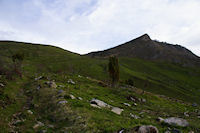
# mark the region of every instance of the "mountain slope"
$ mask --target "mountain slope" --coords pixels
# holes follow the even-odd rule
[[[187,49],[179,45],[174,45],[166,43],[156,41],[152,40],[151,39],[147,34],[144,34],[144,35],[135,39],[131,41],[113,48],[102,51],[94,52],[87,54],[88,56],[93,57],[107,57],[113,55],[115,55],[121,57],[134,57],[147,60],[158,61],[165,61],[173,63],[182,64],[185,66],[196,66],[196,65],[200,66],[200,58]]]

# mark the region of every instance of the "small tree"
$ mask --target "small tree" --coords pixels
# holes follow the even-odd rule
[[[116,87],[117,83],[119,80],[119,69],[118,58],[116,56],[113,56],[109,57],[109,62],[108,67],[109,69],[109,73],[111,80],[112,87]]]

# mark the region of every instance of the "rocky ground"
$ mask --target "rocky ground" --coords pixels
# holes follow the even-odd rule
[[[1,116],[0,125],[1,132],[11,132],[15,133],[20,132],[38,132],[42,133],[53,132],[62,132],[66,133],[71,132],[89,132],[93,133],[99,132],[128,133],[156,133],[160,132],[167,133],[200,133],[200,109],[197,103],[186,103],[182,101],[166,97],[153,94],[134,87],[121,84],[118,88],[111,88],[105,83],[91,78],[78,75],[44,75],[42,76],[31,76],[13,83],[0,84],[2,90],[1,95],[4,96],[4,99],[1,98],[1,107],[0,112]],[[15,91],[11,90],[15,85]],[[8,95],[6,100],[6,94],[10,94],[10,96]]]

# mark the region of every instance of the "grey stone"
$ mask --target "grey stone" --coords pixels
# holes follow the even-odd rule
[[[67,82],[71,84],[75,85],[75,82],[71,79],[70,78]]]
[[[130,116],[135,119],[140,119],[140,117],[131,113],[130,112]]]
[[[184,127],[186,127],[190,124],[187,122],[187,120],[181,118],[171,117],[170,118],[164,119],[164,121],[163,122],[167,124],[172,125]]]
[[[123,103],[124,105],[129,107],[132,106],[128,103]]]
[[[69,95],[71,99],[77,99],[71,94]]]
[[[64,104],[69,103],[65,100],[61,101],[59,101],[58,104],[66,105]]]
[[[53,81],[46,81],[48,82],[44,82],[51,88],[55,88],[53,89],[57,88],[57,86],[55,82]]]
[[[0,87],[4,87],[5,85],[2,83],[0,83]]]
[[[119,115],[121,114],[124,110],[117,107],[112,107],[111,111]]]
[[[35,78],[35,81],[39,80],[43,78],[43,76],[38,76],[40,77]]]
[[[100,107],[106,107],[110,108],[111,106],[104,102],[100,100],[94,98],[89,102],[92,104],[94,104]]]
[[[148,126],[144,125],[142,126],[140,126],[137,133],[159,133],[158,129],[155,127],[151,125],[146,125]]]
[[[34,125],[33,128],[36,129],[45,125],[43,123],[38,121],[37,124]]]

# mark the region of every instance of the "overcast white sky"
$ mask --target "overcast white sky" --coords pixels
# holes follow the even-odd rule
[[[131,40],[147,32],[153,40],[154,39],[184,46],[200,56],[200,0],[0,0],[0,40],[12,40],[30,42],[44,44],[48,44],[64,48],[64,49],[83,54],[93,51],[106,49]]]

